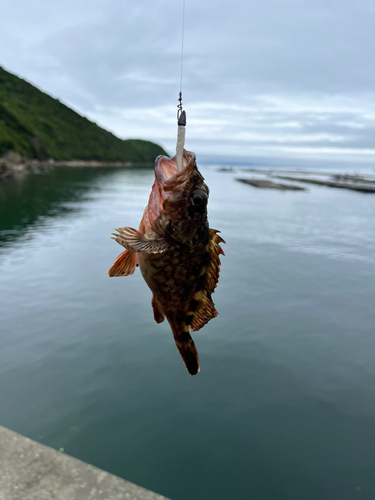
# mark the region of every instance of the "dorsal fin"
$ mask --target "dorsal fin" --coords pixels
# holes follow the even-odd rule
[[[206,282],[204,287],[210,295],[213,293],[216,287],[218,282],[221,262],[220,261],[220,255],[225,255],[224,252],[220,246],[220,242],[225,244],[225,241],[217,234],[219,231],[213,229],[209,229],[209,241],[208,246],[209,260],[206,271]]]
[[[194,332],[200,329],[209,321],[214,318],[218,316],[218,313],[210,296],[205,291],[204,294],[200,300],[198,301],[198,305],[196,310],[192,315],[190,310],[187,317],[186,325],[190,323],[190,330]],[[189,319],[192,318],[192,320]]]
[[[225,255],[219,244],[225,242],[218,234],[217,230],[209,229],[209,241],[207,245],[208,258],[206,266],[202,270],[202,276],[198,278],[197,285],[198,289],[196,289],[194,295],[189,303],[185,324],[190,326],[191,331],[196,331],[203,327],[207,322],[216,317],[218,313],[214,306],[211,296],[217,285],[219,277],[220,265],[221,265],[219,255]]]

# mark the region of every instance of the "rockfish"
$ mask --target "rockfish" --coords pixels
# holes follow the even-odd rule
[[[144,278],[152,293],[152,305],[155,321],[160,324],[166,317],[170,325],[177,348],[189,373],[194,376],[200,369],[198,354],[194,343],[188,331],[196,332],[218,314],[211,298],[219,278],[220,254],[224,255],[219,243],[225,243],[216,230],[209,229],[207,217],[207,205],[209,190],[197,167],[195,153],[183,150],[183,171],[177,171],[176,158],[157,157],[154,164],[155,180],[138,231],[129,227],[119,228],[113,239],[125,248],[109,270],[109,276],[127,276],[133,274],[138,265]]]

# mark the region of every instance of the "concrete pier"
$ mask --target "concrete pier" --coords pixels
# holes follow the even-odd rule
[[[0,500],[169,500],[163,496],[159,495],[60,452],[31,440],[0,426]]]

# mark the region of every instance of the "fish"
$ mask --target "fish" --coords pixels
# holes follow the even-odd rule
[[[218,283],[221,263],[220,256],[224,254],[220,244],[225,242],[219,235],[220,231],[209,228],[207,213],[209,189],[197,167],[195,153],[183,149],[182,171],[178,171],[176,157],[157,156],[154,165],[155,180],[138,230],[128,227],[117,228],[111,237],[125,249],[114,262],[108,273],[110,277],[128,276],[133,274],[138,266],[144,279],[152,293],[152,307],[155,321],[160,324],[166,318],[170,325],[177,348],[188,372],[192,375],[197,374],[200,370],[198,353],[190,333],[198,331],[209,321],[219,315],[211,298]]]

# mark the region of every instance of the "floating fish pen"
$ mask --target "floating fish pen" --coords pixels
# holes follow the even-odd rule
[[[302,191],[307,189],[300,186],[287,184],[277,183],[268,180],[258,179],[249,179],[237,178],[236,180],[240,182],[248,184],[258,188],[272,189],[283,190],[292,190],[297,191],[295,190]]]
[[[331,180],[325,180],[312,178],[289,176],[284,176],[276,175],[275,177],[281,179],[301,182],[320,185],[337,188],[348,189],[368,193],[375,193],[375,182],[368,180],[359,180],[354,182],[353,180],[348,181],[335,178]]]

